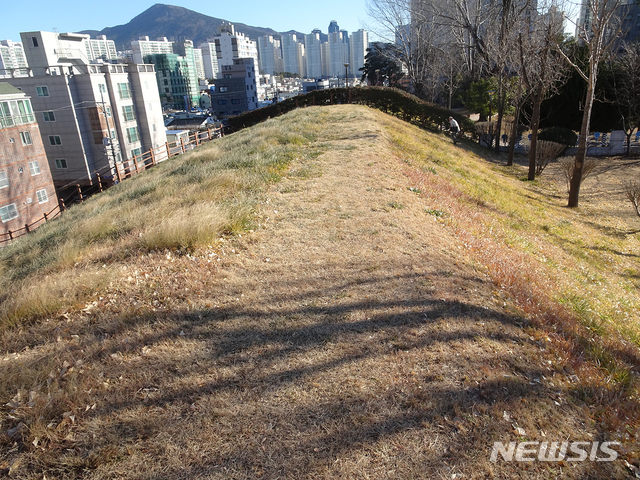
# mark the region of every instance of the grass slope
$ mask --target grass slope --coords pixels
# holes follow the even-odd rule
[[[278,478],[622,478],[638,463],[638,234],[614,218],[595,215],[595,205],[569,211],[553,183],[523,183],[520,170],[499,167],[472,144],[454,148],[446,137],[428,133],[365,107],[337,106],[299,110],[195,149],[85,202],[0,252],[1,325],[0,390],[0,470],[16,478]],[[489,462],[493,441],[564,441],[621,441],[616,462]]]

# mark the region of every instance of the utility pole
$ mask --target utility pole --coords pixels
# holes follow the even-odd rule
[[[114,174],[113,169],[114,167],[117,173],[117,160],[115,151],[114,140],[115,139],[111,138],[108,117],[105,106],[103,95],[103,91],[102,86],[100,86],[101,102],[103,114],[105,120],[107,131],[107,137],[103,138],[103,142],[105,146],[106,151],[108,152],[108,147],[111,146],[111,151],[113,158],[112,175],[112,179]]]

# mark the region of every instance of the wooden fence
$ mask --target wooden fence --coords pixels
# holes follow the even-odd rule
[[[0,246],[31,232],[43,223],[59,216],[72,203],[81,203],[88,197],[103,191],[111,185],[118,183],[154,166],[163,161],[186,152],[205,142],[224,136],[223,127],[208,130],[204,131],[197,131],[189,135],[186,140],[182,138],[174,142],[167,142],[162,146],[149,150],[122,163],[117,163],[113,170],[115,174],[111,179],[109,175],[101,176],[99,171],[95,173],[96,178],[90,178],[90,184],[82,187],[80,183],[72,182],[66,187],[75,186],[70,194],[64,198],[59,198],[59,204],[40,218],[30,224],[25,224],[22,228],[0,234]],[[111,167],[106,167],[101,171],[111,173]]]
[[[135,156],[131,159],[116,165],[115,170],[115,180],[119,182],[156,165],[158,163],[177,155],[185,153],[203,143],[224,135],[223,128],[221,127],[216,129],[207,129],[207,131],[197,131],[189,135],[186,141],[182,138],[174,142],[168,142],[164,145]]]
[[[25,224],[22,228],[12,231],[10,230],[6,233],[0,235],[0,245],[7,243],[11,241],[27,234],[34,230],[43,223],[59,216],[62,210],[60,205],[56,205],[51,211],[44,213],[44,216],[36,220],[30,224]]]

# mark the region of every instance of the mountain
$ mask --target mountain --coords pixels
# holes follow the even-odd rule
[[[148,36],[151,41],[161,37],[166,37],[172,41],[192,40],[196,46],[217,34],[217,29],[225,20],[205,15],[182,7],[160,4],[156,4],[134,18],[128,24],[111,27],[107,27],[100,31],[86,30],[78,33],[90,34],[93,38],[96,35],[106,35],[108,39],[114,40],[117,50],[129,50],[131,41],[136,40],[141,36]],[[287,32],[277,32],[271,28],[255,27],[239,23],[233,22],[236,31],[241,33],[256,41],[259,36],[268,35],[279,35],[283,33],[295,33],[302,36],[300,32],[291,31]]]

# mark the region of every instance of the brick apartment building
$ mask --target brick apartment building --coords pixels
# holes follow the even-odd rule
[[[36,222],[56,207],[58,202],[46,154],[30,99],[25,93],[5,82],[0,82],[0,240],[5,240],[9,231],[14,232]]]

